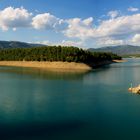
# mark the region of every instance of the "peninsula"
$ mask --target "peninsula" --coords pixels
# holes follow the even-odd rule
[[[95,68],[100,67],[104,65],[112,63],[114,59],[117,60],[121,60],[121,57],[115,54],[110,53],[92,52],[75,47],[71,47],[53,46],[45,46],[47,47],[43,47],[23,48],[15,48],[9,49],[11,48],[5,49],[0,49],[0,65],[3,66],[10,66],[27,67],[31,67],[49,69],[74,69],[74,70],[78,69],[85,70],[89,70]]]

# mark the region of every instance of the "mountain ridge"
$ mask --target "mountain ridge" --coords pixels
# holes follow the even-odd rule
[[[109,52],[119,55],[123,56],[126,55],[131,55],[140,54],[140,46],[126,45],[118,45],[116,46],[109,46],[98,48],[91,48],[87,49],[88,51],[95,52]],[[49,45],[39,44],[29,43],[25,42],[15,41],[0,41],[0,49],[16,48],[27,48],[38,47],[42,47],[47,46]]]
[[[140,46],[126,45],[119,45],[117,46],[109,46],[98,48],[89,48],[88,51],[95,52],[111,52],[116,54],[119,55],[123,56],[124,55],[129,55],[140,54]]]
[[[42,46],[46,46],[48,45],[39,44],[29,43],[17,41],[0,41],[0,49],[13,48],[24,48],[37,47]]]

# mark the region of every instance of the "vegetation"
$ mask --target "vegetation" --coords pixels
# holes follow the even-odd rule
[[[121,57],[126,58],[140,58],[140,54],[131,54],[133,55],[129,54],[131,55],[124,55]]]
[[[88,51],[74,47],[73,47],[49,46],[51,47],[47,46],[49,47],[42,47],[24,48],[20,48],[4,49],[0,49],[0,61],[59,61],[76,62],[91,63],[98,62],[106,60],[119,59],[121,59],[122,58],[114,54],[110,53],[102,53],[96,52],[92,53]]]
[[[125,45],[119,45],[117,46],[111,46],[98,48],[94,49],[96,48],[89,48],[88,50],[92,52],[96,52],[94,51],[99,52],[111,52],[117,54],[121,56],[127,55],[131,55],[140,54],[140,46]]]
[[[114,54],[110,52],[94,52],[92,53],[94,57],[95,57],[99,60],[116,60],[114,59],[118,60],[121,60],[122,58],[123,57],[116,55],[118,54]]]

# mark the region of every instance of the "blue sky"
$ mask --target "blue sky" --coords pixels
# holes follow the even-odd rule
[[[28,42],[36,43],[40,43],[54,45],[70,45],[77,46],[85,48],[94,47],[94,48],[103,46],[125,44],[140,45],[140,0],[72,0],[68,1],[64,0],[6,0],[0,0],[0,40],[12,40]]]

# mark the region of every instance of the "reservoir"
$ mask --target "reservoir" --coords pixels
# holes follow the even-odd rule
[[[127,59],[127,62],[121,63],[115,63],[105,67],[87,72],[64,72],[60,71],[54,72],[28,68],[6,67],[0,67],[0,135],[2,139],[11,140],[83,140],[132,140],[136,140],[140,139],[140,95],[129,93],[128,90],[132,82],[133,86],[140,84],[140,59]]]

